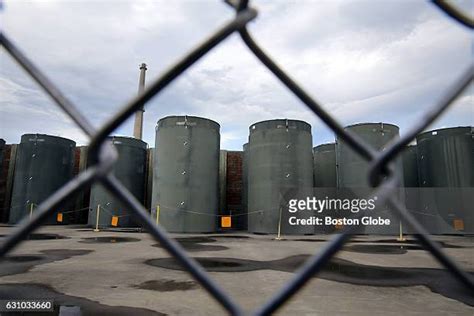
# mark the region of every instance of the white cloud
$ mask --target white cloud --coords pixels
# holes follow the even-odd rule
[[[252,34],[272,58],[343,124],[367,121],[384,121],[400,125],[402,132],[436,101],[472,59],[472,35],[428,3],[388,1],[382,3],[361,1],[255,1],[260,14],[249,27]],[[171,64],[224,23],[235,15],[226,5],[212,1],[143,1],[46,2],[27,2],[7,1],[2,17],[5,32],[79,107],[98,126],[108,119],[128,100],[136,94],[139,63],[146,62],[149,66],[147,77],[148,84]],[[249,52],[238,35],[234,34],[201,60],[148,104],[145,113],[144,139],[154,147],[154,130],[157,119],[166,115],[177,114],[200,115],[221,123],[222,149],[240,149],[248,135],[248,126],[257,121],[278,118],[302,119],[313,125],[314,145],[333,140],[333,134]],[[36,131],[60,133],[81,143],[87,141],[52,103],[3,53],[1,57],[0,80],[2,137],[15,143],[22,133]],[[472,90],[471,94],[462,98],[435,126],[473,125]],[[131,134],[132,118],[116,132],[122,134]]]

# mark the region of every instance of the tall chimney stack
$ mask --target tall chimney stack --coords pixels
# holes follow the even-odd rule
[[[143,107],[137,111],[135,115],[134,130],[133,134],[134,138],[141,139],[142,139],[143,127],[143,119],[144,107]],[[144,91],[145,87],[145,75],[147,68],[145,63],[140,64],[140,74],[138,90],[138,94],[140,94]]]

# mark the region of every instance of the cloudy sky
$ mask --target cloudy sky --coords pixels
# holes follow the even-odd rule
[[[300,1],[254,1],[252,5],[259,10],[259,16],[248,26],[251,32],[265,50],[299,83],[344,125],[362,122],[387,122],[399,125],[402,133],[436,101],[473,59],[473,36],[467,29],[455,23],[427,1]],[[6,0],[1,13],[1,28],[91,120],[96,127],[101,125],[128,100],[136,94],[140,62],[148,63],[147,84],[155,79],[173,62],[234,16],[234,12],[220,1],[36,1]],[[257,61],[245,46],[238,35],[234,34],[196,64],[145,107],[144,140],[154,147],[154,132],[157,119],[169,115],[195,115],[209,118],[221,123],[221,149],[240,149],[247,138],[249,125],[258,121],[277,118],[302,119],[311,124],[314,145],[334,140],[334,134]],[[23,133],[44,133],[72,138],[79,144],[87,144],[87,139],[20,68],[0,48],[0,137],[16,144]],[[474,125],[473,86],[444,117],[435,123],[433,127]],[[132,135],[133,118],[118,129],[115,134]],[[474,1],[459,3],[465,8],[474,10]]]

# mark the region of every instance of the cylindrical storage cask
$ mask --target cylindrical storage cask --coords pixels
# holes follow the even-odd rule
[[[405,198],[405,202],[406,208],[414,213],[413,215],[418,218],[421,214],[420,209],[420,201],[419,197],[420,193],[419,188],[418,167],[417,158],[417,145],[408,145],[402,153],[403,169],[403,173]]]
[[[153,174],[153,162],[154,158],[155,148],[148,148],[147,151],[147,157],[146,178],[145,199],[145,207],[148,209],[152,208],[151,207],[152,192]]]
[[[73,176],[74,156],[75,142],[65,138],[41,134],[27,134],[22,135],[20,144],[18,145],[16,158],[9,218],[9,223],[16,224],[23,218],[32,214],[37,206],[70,180]],[[66,206],[64,210],[58,210],[47,219],[46,224],[53,224],[57,223],[56,213],[62,211],[68,211],[73,204]],[[67,223],[68,219],[66,215],[62,223]]]
[[[403,189],[405,205],[406,209],[420,222],[423,222],[425,214],[421,212],[420,205],[420,192],[418,175],[417,152],[417,145],[408,145],[402,153],[403,175]],[[410,227],[404,227],[404,232],[409,233],[414,233]]]
[[[473,127],[454,127],[434,130],[422,133],[417,136],[417,160],[419,171],[419,180],[421,189],[421,206],[422,212],[427,214],[424,224],[431,233],[441,234],[462,233],[474,233],[474,214],[473,210],[474,200],[474,144]],[[436,221],[430,220],[430,218],[436,219]]]
[[[336,146],[335,143],[328,143],[319,145],[313,148],[314,170],[314,187],[319,188],[337,188],[336,167],[336,154],[335,150]]]
[[[404,185],[406,187],[419,187],[418,169],[417,156],[417,145],[410,145],[405,148],[402,154],[403,165]]]
[[[336,155],[335,151],[336,147],[336,143],[325,143],[317,146],[313,148],[314,178],[314,196],[320,200],[329,199],[336,199],[337,197]],[[331,233],[334,231],[335,227],[331,225],[315,225],[315,234],[322,234]],[[315,216],[324,219],[325,216],[338,217],[340,212],[332,209],[330,215],[328,212],[316,213]]]
[[[113,136],[108,138],[118,152],[118,158],[113,168],[113,173],[123,186],[129,190],[140,203],[144,204],[146,173],[147,145],[144,141],[130,137]],[[90,196],[90,204],[91,210],[89,214],[88,224],[94,226],[107,227],[113,226],[118,227],[135,227],[139,226],[138,220],[131,210],[125,205],[115,196],[111,194],[101,184],[93,184]]]
[[[308,211],[293,213],[288,212],[289,200],[295,198],[312,194],[313,180],[313,167],[311,126],[305,122],[296,120],[278,119],[256,123],[250,126],[248,156],[248,231],[254,233],[275,234],[279,232],[283,234],[314,234],[314,227],[310,225],[290,225],[290,217],[295,217],[299,219],[306,219],[314,214]]]
[[[156,129],[156,139],[153,180],[152,213],[155,218],[158,210],[158,221],[168,232],[182,232],[187,233],[210,232],[216,231],[216,217],[218,213],[219,201],[219,175],[220,125],[212,120],[190,116],[170,116],[159,120]]]
[[[356,194],[353,198],[362,198],[374,190],[370,188],[368,180],[369,172],[369,163],[356,152],[339,137],[337,137],[336,148],[337,172],[337,182],[340,194],[344,192],[350,194],[352,192]],[[351,132],[374,149],[378,151],[383,151],[389,143],[399,138],[399,129],[396,125],[384,123],[361,123],[345,127],[345,129]],[[396,213],[392,211],[386,206],[377,208],[374,210],[364,210],[367,216],[375,218],[379,217],[390,220],[390,225],[369,225],[365,226],[362,232],[368,234],[386,234],[390,235],[399,234],[400,230],[400,220]],[[397,159],[395,165],[395,171],[403,183],[403,168],[401,159]],[[403,200],[403,195],[400,191],[395,193]]]
[[[248,143],[245,143],[243,146],[242,172],[242,204],[243,214],[245,215],[242,215],[240,221],[242,224],[242,229],[244,230],[248,230],[248,152],[249,154],[248,147]]]

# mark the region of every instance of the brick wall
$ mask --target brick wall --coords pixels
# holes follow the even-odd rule
[[[74,157],[74,161],[73,176],[75,177],[87,167],[87,146],[80,146],[75,148]],[[77,196],[72,207],[74,210],[78,210],[89,207],[90,192],[90,188],[86,188],[77,194]],[[69,219],[71,223],[78,224],[86,224],[88,219],[88,212],[90,212],[86,209],[80,211],[71,213]]]
[[[5,222],[8,220],[9,206],[10,198],[7,193],[7,184],[8,172],[10,161],[11,152],[12,146],[10,145],[5,145],[3,152],[3,158],[0,162],[0,222]]]
[[[237,230],[247,230],[247,215],[243,214],[245,211],[242,203],[243,181],[243,151],[228,151],[226,158],[227,162],[226,169],[226,202],[227,214],[231,213],[233,215],[232,220],[232,229]]]
[[[241,201],[242,199],[242,168],[243,152],[239,151],[228,151],[227,154],[226,188],[227,186],[226,195],[227,209],[231,211],[234,210],[240,210],[242,207]]]

